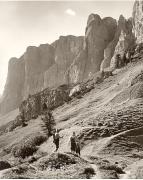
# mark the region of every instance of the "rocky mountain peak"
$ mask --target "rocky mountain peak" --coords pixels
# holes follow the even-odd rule
[[[85,32],[85,37],[81,36],[77,37],[72,35],[66,36],[60,36],[58,40],[57,40],[51,44],[43,44],[38,47],[33,46],[29,46],[23,56],[19,59],[16,58],[10,61],[9,66],[9,70],[6,84],[3,97],[2,103],[2,112],[6,112],[18,106],[21,101],[25,99],[30,95],[34,94],[41,91],[46,88],[51,88],[56,87],[63,84],[71,84],[81,82],[89,78],[99,71],[105,69],[114,65],[114,61],[117,53],[123,54],[130,46],[134,45],[135,39],[133,32],[133,28],[134,30],[137,41],[141,41],[143,32],[141,27],[142,21],[142,3],[137,1],[136,0],[133,10],[133,18],[126,20],[121,14],[118,21],[111,17],[106,17],[102,19],[98,14],[91,14],[89,15]],[[19,78],[16,74],[20,74]],[[15,86],[15,82],[19,82]],[[14,101],[12,97],[15,97]],[[131,23],[134,22],[134,25]],[[6,105],[9,104],[9,107]],[[12,103],[8,103],[12,101]]]
[[[91,25],[90,24],[94,22],[95,24],[96,22],[96,25],[100,24],[101,20],[101,17],[97,14],[90,14],[87,21],[87,27]]]

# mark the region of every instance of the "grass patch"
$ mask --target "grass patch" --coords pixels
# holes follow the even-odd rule
[[[6,161],[0,161],[0,170],[2,170],[6,169],[11,168],[11,165]]]

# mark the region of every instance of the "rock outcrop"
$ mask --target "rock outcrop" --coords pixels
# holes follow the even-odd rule
[[[101,19],[99,15],[93,14],[91,14],[88,19],[86,30],[85,32],[84,45],[83,49],[80,53],[75,59],[73,63],[67,73],[70,80],[70,82],[74,82],[75,83],[83,80],[89,77],[100,70],[101,63],[104,57],[104,51],[107,46],[113,39],[116,31],[117,25],[116,20],[110,17],[105,18]]]
[[[119,18],[118,23],[117,29],[114,37],[113,40],[112,40],[104,51],[104,59],[101,65],[101,70],[106,68],[110,66],[112,67],[110,68],[115,68],[115,58],[117,54],[120,54],[123,58],[124,53],[130,48],[134,45],[135,39],[134,34],[132,32],[133,27],[132,24],[132,20],[131,18],[127,20],[121,15]]]
[[[61,105],[62,105],[70,100],[69,93],[70,88],[66,85],[62,85],[57,88],[51,89],[46,89],[42,91],[41,92],[34,95],[29,96],[27,99],[22,102],[19,108],[19,110],[22,114],[23,112],[24,117],[26,120],[27,121],[33,118],[36,118],[43,113],[43,107],[45,102],[47,106],[50,110],[52,110],[56,108]]]
[[[143,42],[143,1],[137,0],[136,0],[134,4],[132,16],[133,18],[134,31],[136,39],[136,42],[139,43]]]

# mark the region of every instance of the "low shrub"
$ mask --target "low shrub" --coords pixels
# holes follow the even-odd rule
[[[19,157],[23,158],[33,155],[33,153],[37,151],[38,148],[36,147],[38,146],[44,142],[47,138],[42,134],[35,133],[37,134],[33,134],[28,137],[27,137],[23,139],[17,144],[12,147],[12,153],[14,157],[18,157],[21,158]]]
[[[90,177],[96,174],[94,169],[92,167],[88,167],[84,169],[83,174],[84,174],[86,175],[86,179],[90,179]]]
[[[84,174],[95,174],[95,172],[93,168],[92,167],[88,167],[84,169]]]
[[[12,153],[15,157],[19,157],[24,158],[28,156],[33,155],[33,153],[37,151],[37,147],[35,146],[33,146],[29,144],[21,144],[17,146],[16,146],[12,149]]]
[[[6,169],[11,168],[11,165],[6,161],[0,161],[0,170],[2,170]]]

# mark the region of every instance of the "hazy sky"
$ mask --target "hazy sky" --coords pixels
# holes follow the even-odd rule
[[[88,15],[92,13],[98,14],[102,17],[109,16],[118,19],[119,15],[122,14],[127,18],[131,16],[132,13],[133,1],[103,1],[98,1],[50,1],[0,1],[0,94],[2,93],[6,79],[7,75],[8,61],[11,57],[18,57],[22,55],[25,51],[27,46],[32,45],[38,46],[42,43],[50,43],[57,39],[61,35],[70,35],[68,34],[77,35],[84,35],[86,25],[87,21]]]

